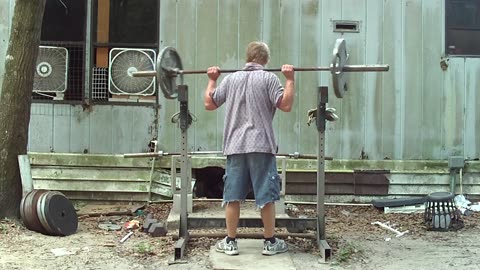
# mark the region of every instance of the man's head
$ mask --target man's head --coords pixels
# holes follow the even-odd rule
[[[248,44],[246,54],[246,62],[254,62],[262,65],[266,65],[269,61],[270,57],[270,52],[267,44],[263,42],[255,41]]]

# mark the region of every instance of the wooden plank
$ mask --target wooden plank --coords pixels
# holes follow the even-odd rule
[[[348,93],[342,101],[342,110],[339,112],[342,118],[341,125],[342,130],[341,137],[341,156],[344,158],[351,158],[355,159],[364,157],[365,147],[365,116],[366,112],[365,103],[366,98],[365,95],[366,73],[358,72],[360,73],[349,73],[347,82],[349,89]],[[347,49],[349,56],[348,63],[353,64],[365,63],[366,51],[366,47],[365,43],[366,37],[366,29],[360,28],[360,33],[344,33],[343,37],[346,39]],[[363,24],[366,20],[366,1],[350,0],[342,0],[342,20],[358,21]]]
[[[160,107],[159,112],[159,129],[158,140],[162,150],[173,152],[179,150],[176,147],[176,142],[179,135],[177,126],[170,121],[171,116],[178,111],[178,102],[175,100],[169,100],[163,97],[163,95],[159,92],[161,96],[159,98]],[[160,26],[160,45],[159,50],[162,50],[163,48],[168,46],[177,47],[177,0],[162,0],[160,3],[160,15],[161,21]],[[179,51],[180,55],[184,60],[183,52]]]
[[[465,112],[465,121],[464,144],[464,154],[467,159],[476,159],[480,158],[480,136],[478,136],[478,132],[480,129],[480,109],[478,105],[480,102],[480,94],[478,90],[480,87],[479,77],[480,79],[480,59],[476,58],[468,58],[466,61],[466,86],[465,93],[466,97]]]
[[[320,53],[320,58],[319,66],[328,66],[331,64],[333,48],[335,43],[335,40],[342,37],[341,33],[335,32],[333,31],[332,20],[342,20],[342,1],[321,0],[321,18],[322,18],[316,31],[319,31],[321,36],[319,41],[323,44]],[[331,79],[331,75],[326,72],[320,72],[320,83],[318,86],[329,86],[329,101],[327,107],[331,107],[336,109],[340,118],[338,121],[328,123],[327,126],[325,144],[325,152],[326,154],[335,158],[343,158],[341,150],[343,142],[342,139],[342,126],[344,115],[340,114],[343,110],[343,100],[336,98],[334,94],[333,87]],[[312,99],[317,100],[317,96],[312,95]],[[347,42],[347,51],[348,49],[348,40]]]
[[[365,170],[388,170],[392,173],[405,172],[413,172],[429,174],[449,174],[448,164],[447,160],[346,160],[326,161],[326,171],[342,171]],[[120,155],[102,155],[80,154],[30,153],[29,152],[30,163],[34,166],[44,165],[92,167],[103,167],[120,168],[125,167],[150,168],[151,164],[149,158],[124,158]],[[287,171],[308,172],[316,172],[316,160],[302,160],[288,159],[286,163]],[[203,168],[211,166],[220,167],[224,168],[226,160],[225,157],[208,157],[194,156],[192,159],[192,168]],[[476,173],[480,172],[480,161],[466,161],[464,173]],[[170,157],[162,158],[156,162],[156,168],[163,168],[170,169]],[[281,169],[281,164],[278,164],[278,168]]]
[[[53,151],[58,152],[70,152],[71,128],[71,105],[67,104],[54,104],[53,107]]]
[[[368,159],[383,159],[382,134],[382,125],[383,109],[382,102],[384,94],[383,83],[384,73],[373,72],[365,74],[366,79],[365,100],[365,154]],[[371,0],[366,2],[366,14],[365,23],[361,30],[366,32],[365,40],[366,44],[365,48],[366,50],[365,58],[367,64],[379,64],[384,62],[383,37],[384,26],[383,19],[383,0]]]
[[[150,172],[147,168],[143,169],[129,168],[105,168],[71,167],[55,167],[51,166],[45,167],[41,167],[33,166],[32,171],[34,179],[58,179],[64,181],[75,181],[79,180],[86,181],[119,181],[126,182],[131,181],[144,182],[150,180]],[[154,177],[160,177],[157,173]]]
[[[112,138],[113,128],[114,130],[112,119],[112,105],[96,105],[90,114],[90,132],[89,136],[90,140],[90,147],[89,152],[102,154],[113,153],[115,152],[113,148]]]
[[[252,0],[244,0],[238,1],[239,23],[238,36],[239,34],[239,48],[238,46],[239,51],[238,55],[241,56],[245,55],[245,50],[247,46],[250,42],[255,41],[261,40],[262,22],[262,17],[263,5],[262,1]],[[239,62],[243,64],[244,62],[241,58]],[[238,66],[240,67],[244,65]]]
[[[149,168],[152,166],[149,158],[124,158],[123,155],[104,155],[64,153],[60,154],[52,153],[41,153],[29,152],[30,163],[35,166],[43,165],[68,166],[91,167],[113,167],[117,168],[126,167],[136,167],[140,168],[144,167]]]
[[[88,110],[84,110],[81,106],[72,106],[71,110],[70,131],[70,143],[69,147],[70,149],[70,153],[88,153],[90,148],[90,124],[89,126],[90,118],[90,113]]]
[[[239,22],[239,16],[238,5],[239,1],[233,0],[224,0],[218,1],[219,5],[218,24],[219,26],[218,31],[217,60],[220,66],[226,68],[237,68],[243,66],[244,60],[244,54],[239,52],[239,44],[238,46],[239,38],[238,34]],[[222,149],[223,143],[223,135],[225,112],[225,106],[222,106],[215,111],[216,115],[216,149]],[[225,75],[222,75],[217,82],[220,84]]]
[[[402,110],[404,115],[404,119],[403,155],[402,159],[421,159],[422,157],[424,143],[418,139],[422,138],[423,128],[423,86],[422,77],[423,79],[423,51],[419,48],[423,47],[423,33],[422,22],[422,0],[406,0],[404,3],[404,15],[405,31],[404,41],[405,47],[404,59],[405,88],[404,101]]]
[[[95,52],[95,58],[96,56],[95,66],[98,67],[108,68],[109,66],[109,48],[105,47],[96,47]]]
[[[182,58],[184,69],[194,69],[196,62],[196,35],[202,35],[202,33],[198,33],[196,29],[197,16],[196,9],[197,1],[185,0],[178,0],[177,3],[177,50],[179,51]],[[184,82],[189,88],[189,109],[192,113],[196,111],[197,102],[195,94],[198,90],[195,79],[196,76],[184,76]],[[189,151],[194,151],[196,128],[190,128],[188,131],[188,147]],[[178,136],[176,136],[176,146],[180,152],[181,146],[181,136],[180,129],[176,128]],[[197,125],[199,123],[193,123],[193,125]]]
[[[34,181],[34,188],[37,189],[53,190],[64,191],[90,191],[95,192],[99,191],[106,192],[126,192],[133,193],[148,192],[149,188],[149,182],[140,183],[138,182],[120,182],[98,181],[83,181],[79,180],[75,181],[59,181],[55,179],[38,179]]]
[[[152,183],[151,190],[152,193],[166,197],[172,198],[173,196],[170,186],[168,186],[156,183]]]
[[[298,103],[298,109],[297,120],[299,132],[298,137],[298,145],[295,151],[305,154],[317,154],[317,142],[318,134],[315,123],[307,126],[307,111],[317,107],[317,92],[321,76],[320,72],[300,72],[295,74],[296,78],[296,87]],[[300,28],[301,38],[300,51],[301,51],[299,63],[300,66],[317,66],[320,62],[321,52],[324,48],[324,42],[321,42],[320,31],[312,31],[312,29],[317,29],[322,21],[321,1],[313,0],[301,0],[301,21]]]
[[[281,37],[283,33],[280,22],[281,21],[280,12],[281,0],[263,0],[263,9],[262,40],[266,42],[269,46],[270,52],[270,61],[268,66],[273,67],[279,67],[285,63],[281,56],[281,47],[282,49]],[[280,126],[280,118],[277,114],[273,121],[274,134],[279,134]],[[278,144],[278,135],[276,135],[277,141]],[[279,76],[283,75],[278,74]]]
[[[131,147],[131,143],[134,139],[133,134],[133,128],[134,124],[133,115],[133,106],[112,106],[111,117],[112,132],[111,143],[115,153],[129,153],[133,152]],[[142,119],[141,121],[149,122],[148,119]],[[148,145],[148,141],[144,148],[145,149]]]
[[[289,33],[288,35],[284,34],[280,35],[280,54],[283,64],[291,64],[295,66],[299,66],[300,56],[300,42],[291,42],[301,40],[300,28],[301,18],[301,1],[282,1],[280,9],[280,25],[283,33]],[[296,93],[293,106],[292,111],[287,113],[281,111],[275,116],[279,118],[279,131],[276,135],[279,152],[294,152],[298,150],[298,146],[299,125],[297,121],[299,112],[299,106],[298,93]],[[283,85],[285,84],[285,79],[283,75],[278,74]]]
[[[28,155],[19,155],[18,158],[19,167],[21,179],[22,187],[23,197],[33,190],[33,181],[32,176],[29,159],[28,160]]]
[[[447,158],[453,155],[460,156],[464,155],[463,139],[465,114],[465,58],[451,58],[449,62],[449,67],[445,75],[445,86],[443,94],[443,108],[442,112],[443,124],[442,136],[444,149],[443,158]]]
[[[443,7],[443,1],[422,1],[423,20],[422,24],[423,32],[423,85],[422,89],[423,97],[423,108],[422,133],[423,159],[438,159],[442,157],[442,151],[440,145],[442,145],[442,136],[438,135],[442,133],[443,117],[442,94],[444,86],[443,80],[445,72],[439,66],[439,60],[444,50],[444,41],[442,33],[445,31],[444,22],[444,16],[441,16]]]
[[[382,108],[382,146],[383,150],[382,157],[392,159],[403,159],[402,146],[403,135],[402,120],[402,95],[404,78],[403,65],[403,52],[404,48],[403,39],[403,17],[404,13],[403,8],[402,1],[394,0],[386,0],[384,3],[384,10],[383,21],[384,25],[383,32],[383,38],[384,61],[390,65],[390,71],[384,75],[383,85]]]
[[[53,104],[37,103],[32,104],[31,112],[29,128],[28,145],[28,151],[49,152],[53,151]]]
[[[217,1],[197,0],[196,47],[196,69],[205,69],[208,67],[218,65],[218,39],[217,34],[220,27],[218,20],[219,11],[220,12]],[[220,150],[221,146],[217,149],[217,143],[218,137],[222,137],[222,133],[217,132],[217,112],[206,111],[204,107],[204,91],[208,82],[207,74],[195,76],[195,82],[198,87],[191,93],[196,110],[194,114],[198,117],[198,122],[194,123],[195,135],[194,145],[195,149],[200,151],[207,150]]]
[[[148,193],[143,193],[121,192],[111,192],[89,191],[65,191],[65,190],[61,192],[70,200],[85,202],[104,202],[110,204],[113,202],[144,202],[148,201]]]
[[[147,106],[131,106],[132,118],[132,126],[131,137],[128,141],[130,147],[129,151],[134,152],[145,152],[149,151],[148,146],[151,140],[157,137],[157,131],[154,126],[157,125],[155,117],[155,112],[158,108]],[[158,149],[165,149],[165,142],[161,141],[158,145]],[[160,109],[159,113],[162,113]],[[158,125],[162,125],[160,122]]]
[[[109,41],[109,34],[110,12],[110,0],[97,0],[98,5],[97,10],[97,27],[96,31],[97,35],[97,42],[105,43]]]
[[[109,34],[110,12],[110,0],[98,0],[97,14],[97,27],[96,32],[97,34],[96,41],[100,43],[107,43],[109,40]],[[95,67],[104,67],[108,68],[109,57],[108,55],[109,51],[107,47],[100,47],[96,49],[96,62]]]

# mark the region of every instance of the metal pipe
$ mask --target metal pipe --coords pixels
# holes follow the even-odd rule
[[[380,65],[346,65],[342,67],[342,72],[385,72],[389,71],[389,65],[382,64]],[[294,67],[294,71],[300,72],[307,71],[330,71],[334,68],[332,66],[328,67],[324,66],[322,67]],[[206,74],[208,70],[174,70],[172,69],[167,71],[172,72],[172,76],[179,74]],[[138,71],[131,73],[133,77],[154,77],[157,75],[157,71]],[[220,69],[220,73],[233,73],[239,71],[252,71],[254,70],[234,69]],[[280,72],[282,68],[265,68],[264,71],[275,72]]]
[[[157,152],[139,153],[129,153],[123,154],[124,159],[125,158],[132,158],[151,157],[174,156],[178,156],[182,154],[178,153],[171,153],[160,151]],[[317,155],[305,154],[300,154],[297,152],[293,153],[285,154],[276,154],[277,157],[287,157],[295,159],[317,159]],[[223,151],[196,151],[194,152],[188,152],[188,155],[223,155]],[[333,160],[333,158],[331,157],[325,157],[325,160]]]
[[[309,233],[275,233],[275,237],[282,238],[280,239],[285,239],[289,237],[297,237],[302,238],[315,239],[315,234]],[[227,236],[225,232],[215,233],[216,232],[212,233],[190,233],[189,236],[191,238],[200,238],[204,237],[219,238],[223,238]],[[239,238],[260,239],[263,239],[264,237],[263,233],[237,233],[236,237]],[[178,236],[174,234],[172,237],[173,240],[177,240]]]
[[[140,153],[128,153],[123,155],[124,158],[132,158],[149,157],[153,157],[170,156],[181,155],[181,153],[171,153],[160,151],[156,152]],[[188,152],[188,155],[214,155],[223,154],[223,152],[221,151],[197,151],[195,152]]]

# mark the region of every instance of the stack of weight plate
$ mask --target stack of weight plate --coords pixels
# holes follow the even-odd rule
[[[21,217],[25,226],[29,229],[43,234],[57,236],[66,236],[76,233],[78,226],[78,218],[75,209],[71,203],[62,193],[54,191],[38,190],[33,190],[24,197],[21,202],[20,209]]]

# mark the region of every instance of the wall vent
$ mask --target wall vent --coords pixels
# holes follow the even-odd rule
[[[358,33],[359,31],[359,21],[348,21],[338,20],[334,20],[333,23],[333,31],[336,32],[343,32]]]

